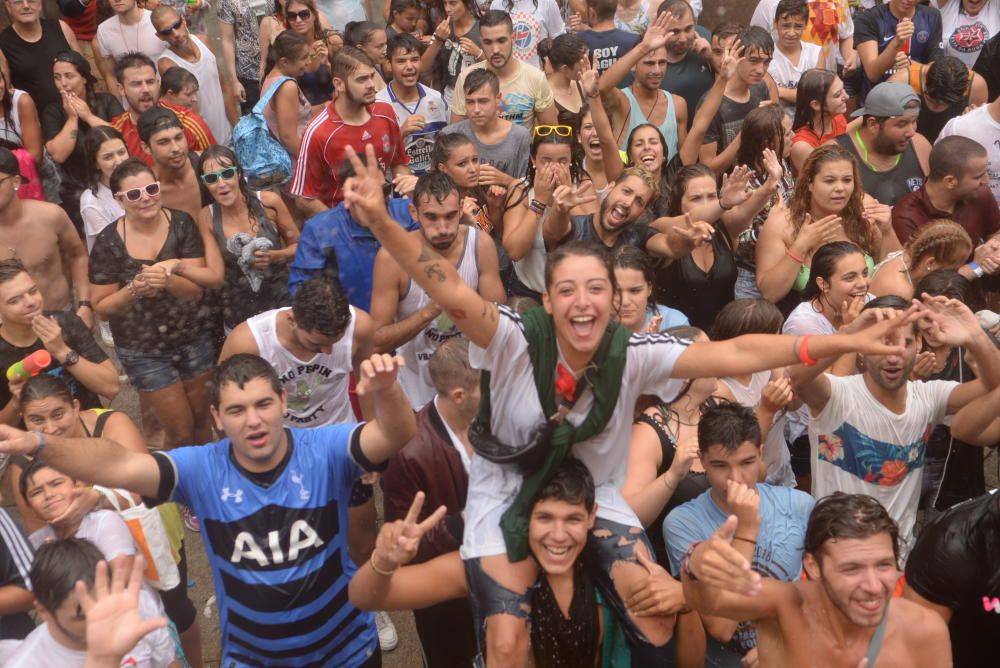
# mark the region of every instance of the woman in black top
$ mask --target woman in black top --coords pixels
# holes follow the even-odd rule
[[[719,310],[733,300],[737,271],[732,241],[724,224],[719,220],[713,224],[712,241],[694,248],[691,253],[656,270],[655,297],[657,302],[678,310],[687,315],[692,325],[706,330],[710,329]],[[718,201],[719,197],[714,173],[703,164],[685,166],[676,175],[671,192],[669,215],[676,216],[688,213],[700,206]]]
[[[540,58],[549,62],[552,72],[547,78],[553,93],[559,124],[573,127],[574,136],[578,136],[582,123],[582,118],[587,110],[586,99],[580,81],[583,71],[589,68],[589,47],[581,38],[571,33],[567,33],[541,43],[538,50]]]
[[[214,236],[224,262],[224,281],[222,295],[224,325],[229,331],[248,318],[265,311],[289,305],[291,301],[288,291],[288,264],[295,256],[299,234],[288,210],[279,195],[269,191],[249,192],[235,153],[227,147],[215,145],[203,152],[197,166],[199,178],[213,201],[200,212],[197,222],[203,236]]]
[[[707,477],[698,458],[698,444],[697,433],[702,407],[715,393],[718,383],[718,378],[700,378],[688,381],[684,388],[671,403],[658,402],[641,413],[634,421],[626,479],[621,489],[622,494],[642,523],[651,542],[658,562],[670,571],[670,566],[662,530],[663,521],[673,508],[698,496],[709,488]],[[665,330],[669,334],[694,341],[707,341],[708,337],[698,328],[681,326]]]
[[[95,93],[94,86],[96,80],[86,59],[74,51],[61,51],[56,56],[51,68],[51,76],[61,96],[60,101],[49,104],[42,111],[41,122],[46,151],[60,167],[61,177],[60,193],[63,207],[79,229],[83,229],[80,213],[80,197],[89,180],[87,162],[83,152],[81,140],[86,131],[93,127],[110,124],[110,120],[124,111],[120,102],[109,93]]]
[[[103,319],[109,319],[118,356],[131,382],[165,429],[164,445],[168,448],[211,441],[208,384],[217,353],[211,334],[215,324],[201,309],[202,289],[184,274],[205,267],[205,249],[196,225],[187,213],[162,207],[159,183],[149,167],[139,158],[129,158],[113,171],[109,186],[126,214],[98,235],[90,254],[89,274],[95,310]]]
[[[455,82],[463,69],[474,64],[484,56],[481,45],[479,21],[479,11],[476,0],[444,0],[444,11],[447,17],[439,23],[433,33],[430,44],[422,57],[422,72],[432,72],[434,88],[440,91],[448,105],[452,107]]]

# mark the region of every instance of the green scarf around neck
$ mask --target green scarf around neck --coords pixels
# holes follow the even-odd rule
[[[517,562],[529,557],[528,526],[532,507],[538,494],[564,460],[573,444],[589,439],[604,430],[613,415],[621,387],[626,361],[630,332],[618,323],[611,322],[592,364],[586,371],[594,399],[591,409],[581,424],[575,428],[565,419],[553,430],[542,464],[524,477],[521,487],[511,506],[503,515],[500,523],[510,561]],[[547,416],[553,415],[558,408],[555,386],[555,377],[559,356],[553,319],[540,306],[523,313],[521,318],[524,328],[536,388],[543,412]],[[488,426],[490,418],[490,374],[483,372],[481,383],[482,396],[479,416]]]

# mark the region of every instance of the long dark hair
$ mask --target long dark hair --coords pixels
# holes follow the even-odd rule
[[[291,29],[285,29],[275,37],[269,49],[265,65],[264,74],[265,79],[281,58],[291,59],[301,52],[302,49],[307,49],[311,46],[309,42],[305,37]]]
[[[200,178],[205,172],[205,167],[209,161],[214,161],[224,168],[232,166],[237,167],[237,179],[239,191],[247,208],[247,212],[251,233],[256,237],[259,231],[261,208],[258,204],[260,200],[249,192],[242,168],[234,151],[227,146],[215,144],[207,148],[199,157],[196,172],[199,178],[199,183],[204,190],[205,187]]]
[[[674,178],[669,187],[668,204],[668,213],[665,215],[676,216],[681,215],[681,203],[687,186],[689,182],[697,178],[708,177],[714,180],[716,179],[715,173],[708,167],[703,164],[698,163],[683,167],[675,174]]]
[[[85,82],[85,99],[93,111],[95,100],[95,94],[94,85],[96,81],[89,64],[87,60],[77,52],[70,50],[57,52],[53,60],[53,68],[57,62],[64,62],[72,65]]]
[[[316,4],[313,0],[285,0],[284,6],[284,10],[281,15],[282,21],[287,29],[291,29],[287,19],[288,5],[294,3],[304,6],[312,12],[313,26],[313,40],[323,39],[323,29],[320,20],[320,16]]]
[[[821,125],[826,122],[826,98],[834,82],[838,78],[836,74],[828,69],[808,69],[799,80],[792,130],[797,130],[802,127],[811,127],[817,113],[811,106],[811,102],[815,101],[819,103],[818,119]]]
[[[613,268],[631,269],[639,271],[648,285],[650,289],[647,305],[647,311],[657,312],[657,306],[654,295],[655,277],[653,262],[647,253],[637,247],[630,245],[623,245],[613,254]]]
[[[526,198],[533,184],[536,173],[535,160],[539,147],[544,144],[561,145],[569,147],[570,151],[570,175],[573,185],[591,177],[583,165],[584,155],[582,147],[577,139],[575,131],[568,137],[564,137],[554,132],[544,136],[535,135],[530,148],[530,157],[528,169],[523,188],[520,187],[518,197],[504,207],[505,212],[516,206]]]
[[[632,158],[633,141],[637,132],[644,129],[651,129],[656,132],[663,150],[663,164],[660,169],[659,186],[659,194],[653,203],[656,216],[668,215],[664,211],[660,210],[669,197],[670,187],[667,166],[671,158],[666,140],[659,128],[651,123],[642,123],[632,129],[628,136],[626,143],[626,167],[636,164]]]
[[[88,186],[96,196],[100,185],[100,170],[97,164],[97,159],[101,147],[105,142],[116,139],[125,143],[122,134],[112,126],[107,125],[92,127],[84,134],[82,148],[87,168]]]
[[[865,252],[861,247],[851,241],[838,241],[823,245],[813,255],[810,267],[809,280],[803,292],[804,301],[811,301],[820,297],[820,291],[817,279],[821,278],[828,282],[836,271],[836,267],[842,258],[851,255],[858,254],[864,256]]]
[[[14,87],[9,83],[5,75],[0,70],[0,83],[2,83],[4,89],[3,98],[0,102],[0,107],[3,111],[3,118],[9,131],[14,134],[19,143],[15,143],[0,138],[0,146],[13,150],[19,148],[23,148],[23,139],[21,134],[15,126],[12,116]]]
[[[735,165],[746,165],[750,167],[759,175],[767,174],[763,162],[763,150],[769,148],[775,152],[779,160],[783,160],[785,147],[783,122],[785,115],[780,105],[767,105],[752,110],[744,117],[741,133],[741,141],[735,161]]]

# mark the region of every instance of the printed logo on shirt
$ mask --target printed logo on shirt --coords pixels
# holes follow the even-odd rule
[[[930,35],[929,31],[923,30],[917,32],[914,36],[917,42],[923,44],[927,43],[929,41]]]
[[[300,472],[293,470],[290,473],[290,478],[293,483],[299,487],[298,495],[300,500],[304,501],[308,501],[311,495],[310,491],[305,488],[304,483],[304,475]]]
[[[875,439],[863,433],[848,423],[844,423],[831,434],[818,434],[818,459],[837,467],[870,484],[891,487],[901,484],[910,473],[923,467],[926,447],[933,428],[932,424],[927,425],[921,438],[909,444],[896,444]]]
[[[371,139],[371,134],[366,130],[364,130],[361,138],[363,142]]]
[[[949,46],[956,51],[963,53],[973,53],[979,51],[990,37],[988,28],[981,22],[977,21],[976,23],[958,27],[948,39]]]
[[[520,60],[529,60],[536,54],[536,35],[540,34],[540,25],[538,21],[533,15],[520,12],[516,12],[511,15],[513,26],[514,56]]]
[[[995,597],[983,596],[982,599],[984,610],[986,612],[992,612],[995,614],[1000,614],[1000,599]]]
[[[231,499],[237,504],[243,503],[244,490],[238,488],[235,492],[231,491],[229,487],[224,487],[220,496],[221,501],[227,502]]]
[[[910,191],[914,192],[920,189],[924,181],[923,177],[911,177],[906,179],[906,184]]]
[[[501,103],[500,116],[505,119],[523,126],[527,127],[529,115],[533,114],[534,104],[534,100],[530,95],[522,93],[510,93],[503,96]]]
[[[607,47],[594,49],[592,55],[596,69],[602,73],[608,69],[616,63],[618,59],[618,55],[619,45],[615,45]]]

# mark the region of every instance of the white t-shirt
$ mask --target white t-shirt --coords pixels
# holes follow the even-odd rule
[[[822,13],[829,12],[835,21],[838,10],[843,19],[837,24],[838,44],[828,43],[822,37],[816,36],[825,46],[820,45],[821,53],[819,67],[835,71],[838,64],[844,64],[839,48],[839,41],[852,37],[854,33],[854,23],[846,0],[828,0],[822,3],[818,3],[813,0],[807,3],[810,7],[810,19],[814,18],[818,11]],[[750,25],[760,27],[770,32],[775,42],[778,38],[774,25],[774,20],[779,0],[760,0],[750,20]],[[807,22],[803,41],[807,41],[814,28]],[[818,28],[823,29],[820,23]]]
[[[421,131],[411,133],[404,138],[411,172],[420,176],[431,169],[431,157],[435,144],[437,134],[449,123],[450,117],[448,106],[440,92],[417,83],[418,101],[411,107],[397,98],[390,82],[386,87],[376,93],[376,99],[390,104],[395,112],[400,129],[411,115],[422,115],[425,121],[424,127]]]
[[[109,188],[101,182],[95,195],[91,189],[87,187],[80,195],[80,211],[85,230],[88,253],[92,250],[97,235],[107,226],[124,216],[124,210]]]
[[[166,48],[160,58],[165,58],[194,75],[198,82],[199,91],[198,98],[198,111],[218,143],[223,145],[228,143],[231,135],[232,127],[227,115],[217,60],[212,51],[194,35],[189,35],[200,54],[198,62],[193,63]]]
[[[1000,120],[995,119],[989,112],[989,105],[983,105],[966,114],[949,120],[940,133],[937,140],[954,135],[964,136],[978,142],[987,150],[989,163],[988,172],[990,188],[999,204],[1000,202]]]
[[[641,523],[619,492],[625,478],[635,402],[642,394],[655,394],[668,403],[683,386],[683,380],[670,378],[674,365],[687,343],[665,334],[633,335],[629,341],[621,388],[613,415],[602,433],[573,446],[571,453],[587,466],[594,478],[598,516],[628,526],[641,527]],[[537,393],[521,317],[505,307],[500,307],[499,324],[488,348],[470,345],[470,366],[491,372],[492,432],[502,443],[519,445],[529,442],[534,430],[546,421]],[[465,511],[465,529],[461,555],[465,559],[501,554],[506,550],[499,523],[502,515],[511,504],[521,487],[522,477],[513,465],[497,465],[475,454],[470,465],[469,495]],[[585,419],[593,403],[593,393],[588,391],[577,400],[566,420],[577,426]],[[560,352],[560,362],[569,366]]]
[[[108,510],[98,510],[85,516],[82,521],[75,537],[89,540],[97,546],[107,560],[111,560],[121,555],[136,555],[136,549],[132,536],[126,524],[116,512]],[[46,525],[36,531],[29,536],[29,540],[36,549],[46,542],[57,539],[56,533],[51,526]]]
[[[782,333],[796,336],[836,334],[836,327],[821,313],[815,310],[810,302],[803,302],[793,310],[783,324]],[[804,405],[787,413],[787,422],[788,442],[792,443],[806,432],[809,420],[808,408]]]
[[[864,375],[838,377],[827,374],[831,389],[830,399],[821,412],[810,419],[809,433],[812,467],[812,494],[818,500],[837,491],[871,495],[885,507],[900,528],[900,553],[903,561],[913,544],[916,514],[920,495],[926,446],[934,426],[945,421],[948,398],[959,383],[951,381],[908,382],[905,411],[899,416],[877,401],[866,386]]]
[[[817,67],[821,52],[821,46],[807,42],[800,42],[802,47],[798,65],[793,64],[776,46],[768,72],[778,87],[797,90],[799,80],[804,72]],[[782,107],[791,120],[794,116],[795,104],[783,103]]]
[[[52,637],[47,622],[36,628],[26,637],[17,650],[4,665],[8,668],[83,668],[87,652],[69,649],[60,644]],[[176,658],[173,640],[167,628],[160,628],[146,635],[122,660],[121,666],[131,668],[167,668]],[[159,601],[157,595],[147,590],[141,590],[139,603],[140,615],[144,618],[162,616],[162,608],[157,609],[154,603]]]
[[[106,58],[117,58],[125,53],[137,51],[149,56],[155,63],[162,54],[166,48],[166,43],[160,40],[151,21],[151,11],[143,10],[142,18],[137,25],[126,25],[121,22],[119,16],[115,15],[105,20],[98,26],[96,35],[101,55]]]
[[[537,53],[538,43],[547,38],[553,38],[567,31],[556,0],[514,0],[512,8],[508,11],[509,0],[492,0],[489,9],[509,12],[513,26],[514,57],[541,69],[541,62]],[[460,90],[457,84],[455,90]]]
[[[973,67],[985,43],[1000,31],[1000,2],[996,0],[988,0],[977,16],[969,16],[962,11],[961,0],[951,0],[941,9],[936,0],[931,1],[932,6],[938,7],[942,18],[942,32],[945,54],[957,57],[969,67]]]

